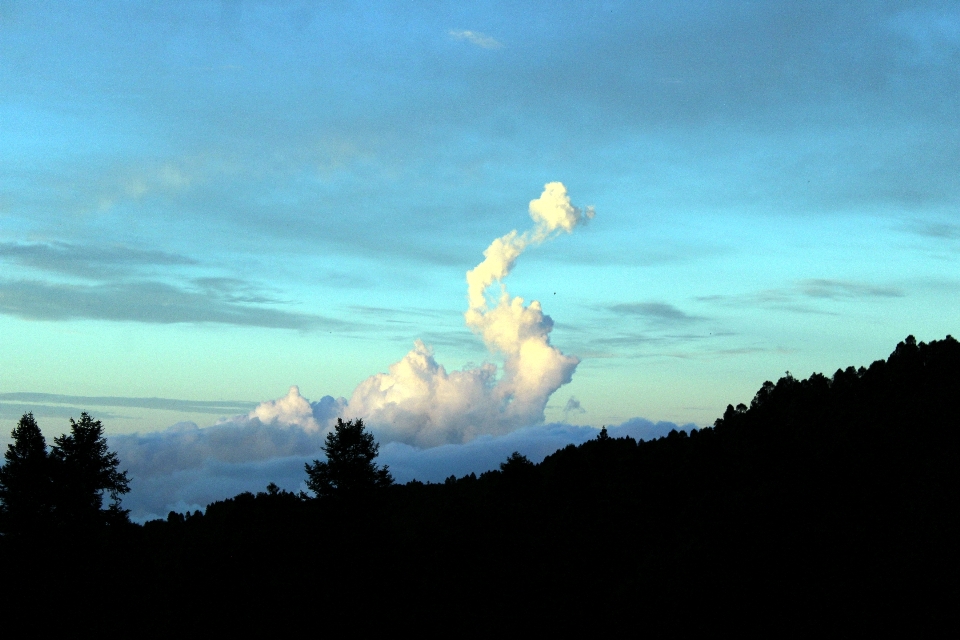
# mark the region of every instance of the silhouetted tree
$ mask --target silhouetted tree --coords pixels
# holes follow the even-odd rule
[[[508,486],[515,487],[526,486],[530,486],[535,482],[537,475],[537,466],[525,456],[517,451],[514,451],[506,460],[499,465],[502,475]]]
[[[10,533],[26,533],[35,532],[49,522],[51,511],[51,468],[44,437],[31,413],[25,413],[11,433],[13,441],[4,454],[5,464],[0,470],[0,530]]]
[[[519,453],[518,451],[514,451],[507,459],[507,460],[499,465],[501,471],[506,474],[517,473],[522,473],[528,470],[534,469],[535,465],[524,455]]]
[[[67,525],[90,525],[128,521],[127,512],[120,507],[121,495],[129,492],[129,482],[126,471],[118,471],[119,459],[116,453],[109,450],[103,431],[102,423],[83,412],[78,422],[71,418],[71,433],[55,437],[51,455],[54,465],[54,479],[56,487],[56,503],[55,514],[60,522]],[[106,492],[112,500],[107,509],[103,509],[103,497]]]
[[[316,460],[311,464],[307,463],[305,467],[308,477],[306,483],[309,489],[319,497],[343,496],[352,495],[391,485],[393,480],[387,466],[379,467],[373,461],[378,456],[379,447],[372,434],[365,431],[362,419],[357,419],[344,422],[339,417],[333,431],[327,434],[323,450],[327,456],[327,461],[323,462]]]

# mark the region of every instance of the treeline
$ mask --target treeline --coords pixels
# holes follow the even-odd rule
[[[70,418],[71,433],[58,436],[49,452],[44,437],[32,414],[27,412],[19,421],[12,433],[13,443],[8,446],[0,472],[0,531],[6,539],[29,540],[43,539],[59,534],[72,538],[82,533],[94,535],[110,527],[120,527],[129,524],[128,511],[120,507],[120,496],[130,491],[126,472],[118,472],[119,460],[117,454],[109,451],[101,422],[82,412],[79,422]],[[108,506],[103,505],[105,495],[112,498]]]
[[[494,471],[431,483],[391,484],[388,471],[372,463],[377,451],[371,437],[347,473],[335,470],[336,457],[366,435],[360,422],[341,423],[327,440],[327,462],[318,461],[304,470],[318,498],[270,488],[208,505],[205,513],[177,514],[130,529],[126,541],[101,550],[124,567],[117,575],[135,585],[144,600],[155,602],[174,595],[213,593],[238,602],[255,590],[262,601],[280,604],[308,600],[319,604],[298,616],[367,611],[354,620],[357,629],[391,620],[401,622],[455,619],[477,629],[513,618],[540,619],[543,624],[630,621],[639,630],[715,630],[719,628],[823,631],[848,626],[857,631],[909,618],[916,630],[957,621],[951,617],[960,589],[957,577],[957,511],[960,499],[960,344],[951,336],[925,345],[909,337],[884,361],[799,380],[790,375],[763,385],[749,405],[730,406],[713,427],[646,442],[609,437],[605,429],[593,441],[559,450],[537,465],[516,453]],[[241,608],[238,620],[255,615]]]

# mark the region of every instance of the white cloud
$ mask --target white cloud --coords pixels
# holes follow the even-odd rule
[[[373,375],[358,386],[346,406],[347,417],[361,417],[386,441],[399,441],[419,446],[434,446],[446,443],[466,442],[482,434],[500,434],[543,421],[547,400],[560,386],[570,382],[580,359],[564,354],[548,340],[554,323],[535,299],[527,306],[521,297],[511,297],[503,284],[519,257],[530,246],[539,244],[563,232],[568,233],[594,215],[592,208],[584,210],[573,207],[562,182],[547,183],[541,196],[528,204],[534,227],[520,234],[516,229],[493,241],[484,252],[484,260],[467,274],[469,308],[464,315],[467,326],[482,338],[490,351],[504,358],[503,372],[498,378],[496,365],[488,363],[476,368],[450,373],[434,359],[432,351],[419,340],[402,360],[390,366],[389,372]],[[500,294],[491,308],[486,289],[499,282]]]
[[[402,441],[425,446],[467,441],[480,434],[496,431],[500,428],[500,416],[509,400],[495,382],[496,365],[486,364],[476,368],[448,373],[434,358],[431,350],[418,340],[414,348],[400,361],[390,366],[389,372],[374,375],[362,382],[353,393],[346,409],[349,417],[362,417],[377,433],[381,439]]]
[[[494,38],[480,32],[465,30],[451,30],[447,33],[454,38],[460,40],[464,40],[483,48],[490,49],[497,49],[504,46]]]
[[[287,395],[277,400],[263,402],[248,415],[249,419],[255,419],[263,423],[272,423],[293,424],[302,426],[306,430],[312,432],[322,429],[314,417],[312,405],[300,394],[298,386],[294,385],[290,389]]]

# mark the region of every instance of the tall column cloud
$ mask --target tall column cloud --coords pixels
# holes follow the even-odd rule
[[[386,441],[394,440],[421,446],[466,442],[481,434],[500,434],[543,421],[547,400],[562,385],[570,382],[580,358],[564,354],[548,340],[553,323],[535,299],[526,305],[521,297],[511,297],[503,283],[524,251],[562,233],[569,233],[595,215],[592,206],[582,210],[572,205],[562,182],[547,183],[542,194],[528,205],[534,227],[520,234],[516,229],[493,241],[484,252],[484,260],[467,274],[468,306],[465,317],[466,325],[483,340],[490,351],[503,357],[503,371],[498,378],[496,365],[488,363],[476,368],[449,373],[435,361],[432,351],[419,340],[402,360],[390,366],[388,373],[375,374],[357,386],[345,408],[347,415],[361,417]],[[488,290],[497,282],[500,292],[488,301]]]

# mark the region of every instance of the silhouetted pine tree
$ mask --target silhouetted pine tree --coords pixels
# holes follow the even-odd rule
[[[344,497],[366,493],[372,490],[389,486],[394,482],[387,466],[380,467],[373,462],[379,452],[379,444],[375,442],[373,434],[365,431],[362,419],[357,419],[344,422],[339,417],[333,431],[327,434],[323,448],[328,460],[324,462],[317,460],[304,466],[308,476],[306,484],[319,498]]]
[[[103,431],[102,423],[83,412],[79,421],[71,420],[71,431],[54,439],[51,458],[54,462],[54,483],[56,488],[55,511],[54,515],[62,526],[82,528],[128,522],[128,511],[120,508],[121,495],[129,492],[129,481],[126,471],[118,471],[119,459],[116,453],[109,450]],[[109,495],[111,501],[107,509],[103,508],[103,494]]]
[[[50,525],[52,510],[52,489],[51,466],[44,437],[31,412],[23,415],[12,432],[13,443],[9,445],[4,455],[5,463],[0,470],[0,531],[13,534],[34,534]]]

